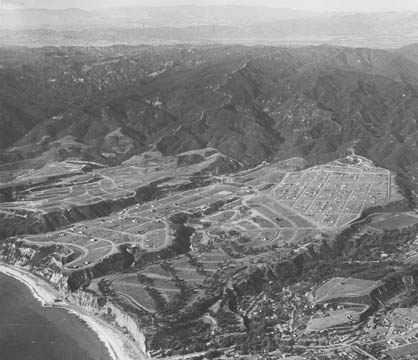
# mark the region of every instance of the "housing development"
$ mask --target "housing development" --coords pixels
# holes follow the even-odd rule
[[[415,242],[418,216],[411,211],[389,217],[376,211],[364,216],[368,209],[396,206],[404,201],[391,172],[375,166],[367,159],[353,155],[322,165],[300,169],[300,158],[263,165],[234,174],[210,176],[192,166],[178,166],[174,160],[158,170],[152,161],[109,169],[93,163],[73,162],[56,163],[48,167],[48,175],[43,172],[18,175],[24,188],[15,190],[18,201],[0,203],[3,219],[23,218],[31,219],[29,233],[44,227],[39,234],[17,235],[2,247],[3,257],[24,265],[31,264],[47,278],[58,270],[68,277],[55,279],[57,288],[73,290],[82,288],[101,299],[111,300],[134,317],[145,338],[143,348],[150,356],[175,359],[181,354],[198,358],[201,354],[215,348],[219,357],[228,357],[231,352],[249,360],[255,355],[279,359],[286,355],[297,355],[307,359],[401,358],[418,350],[418,325],[410,308],[403,310],[392,305],[406,300],[403,295],[414,282],[411,276],[387,280],[373,279],[373,271],[394,266],[399,259],[399,248]],[[340,251],[335,245],[344,235],[344,229],[361,246],[378,238],[390,237],[394,229],[404,235],[398,236],[394,250],[375,245],[365,254],[352,255],[333,268],[329,265],[338,251],[347,252],[358,246],[344,244]],[[369,279],[356,277],[356,272],[370,270]],[[418,256],[410,252],[404,261],[414,262]],[[213,151],[206,151],[206,166],[210,165]],[[308,268],[320,266],[313,274]],[[337,236],[333,246],[328,240]],[[12,250],[12,244],[18,244],[18,250]],[[105,302],[96,311],[103,312]],[[44,219],[42,224],[36,221],[40,216]],[[301,270],[307,274],[299,278]],[[59,230],[48,230],[58,225]],[[182,342],[187,337],[194,341]],[[92,218],[74,221],[68,219]]]

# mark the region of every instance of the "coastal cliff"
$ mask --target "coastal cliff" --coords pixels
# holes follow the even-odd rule
[[[70,273],[63,272],[60,268],[56,255],[59,250],[63,250],[58,246],[52,246],[47,249],[34,246],[11,240],[0,244],[0,262],[30,271],[33,274],[46,281],[55,288],[64,300],[71,305],[78,307],[116,327],[131,338],[137,345],[143,353],[147,353],[145,336],[138,326],[137,322],[128,314],[119,309],[117,305],[111,302],[109,298],[101,296],[91,291],[79,289],[72,292],[68,285]],[[42,259],[41,263],[38,259]]]
[[[138,327],[136,321],[126,313],[121,310],[107,298],[103,297],[99,297],[91,292],[80,290],[73,292],[67,294],[66,299],[72,304],[83,308],[97,316],[116,326],[131,337],[140,347],[143,352],[146,353],[145,336]]]

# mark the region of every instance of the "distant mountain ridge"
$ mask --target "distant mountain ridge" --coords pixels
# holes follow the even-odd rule
[[[20,45],[37,46],[60,45],[102,45],[125,44],[136,45],[145,43],[156,44],[193,42],[198,43],[233,43],[279,45],[305,45],[326,43],[336,45],[387,48],[398,48],[415,42],[418,35],[418,12],[392,12],[351,14],[341,13],[320,13],[261,7],[217,6],[172,6],[174,7],[126,8],[114,8],[89,11],[74,9],[55,10],[33,9],[0,12],[0,45]]]
[[[63,9],[40,9],[36,8],[30,9],[0,10],[0,29],[14,29],[18,28],[29,29],[51,29],[55,28],[62,29],[82,25],[84,29],[94,28],[98,26],[107,26],[119,28],[143,27],[147,28],[196,26],[205,25],[221,25],[239,26],[277,21],[287,19],[307,18],[324,16],[320,13],[282,8],[272,8],[257,6],[236,6],[232,5],[218,6],[202,6],[185,5],[181,6],[149,7],[117,7],[94,10],[84,10],[75,8]]]
[[[13,30],[18,29],[62,29],[69,30],[79,26],[83,26],[83,28],[93,28],[99,26],[111,25],[105,19],[94,13],[80,9],[73,8],[75,9],[29,9],[7,10],[0,11],[0,29],[9,29]]]

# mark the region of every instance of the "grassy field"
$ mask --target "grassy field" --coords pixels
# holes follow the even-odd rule
[[[369,295],[373,290],[381,286],[380,282],[364,280],[360,279],[348,278],[333,278],[315,290],[314,298],[317,303],[329,301],[333,299],[349,297],[357,297]]]
[[[337,310],[328,312],[326,317],[322,317],[312,318],[307,325],[307,329],[311,331],[319,331],[335,327],[349,326],[351,321],[347,316],[351,316],[353,320],[358,319],[359,315],[357,312],[349,310]]]
[[[152,312],[156,311],[155,310],[155,303],[153,299],[149,295],[142,285],[136,284],[131,284],[123,282],[116,281],[112,283],[111,288],[118,293],[125,294],[129,300],[132,300],[132,304],[138,303],[139,305]]]
[[[382,215],[374,217],[372,222],[369,226],[376,229],[381,230],[387,230],[398,229],[407,227],[415,225],[418,223],[418,217],[412,215],[404,214],[397,214],[395,215]]]
[[[387,353],[392,359],[407,359],[405,358],[415,359],[418,354],[418,343],[414,343],[402,346],[388,350]]]
[[[146,268],[143,273],[148,276],[148,274],[154,274],[163,277],[172,278],[172,275],[167,272],[159,265],[151,265]]]
[[[228,220],[234,216],[236,212],[232,211],[224,211],[208,218],[209,221],[219,222],[223,222]]]

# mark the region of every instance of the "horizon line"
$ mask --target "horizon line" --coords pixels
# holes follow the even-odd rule
[[[4,8],[0,7],[0,12],[5,11],[7,12],[12,11],[27,11],[34,10],[57,11],[79,10],[89,12],[91,12],[109,9],[126,9],[135,8],[139,9],[158,8],[183,8],[187,7],[200,8],[216,7],[217,8],[229,7],[246,8],[270,9],[279,10],[287,10],[304,13],[321,14],[338,14],[345,15],[387,13],[418,13],[418,10],[407,9],[403,10],[388,9],[374,10],[341,10],[341,11],[333,9],[327,10],[321,10],[305,9],[286,7],[279,7],[264,5],[259,5],[237,4],[229,3],[231,4],[191,4],[169,5],[160,4],[150,5],[120,5],[122,6],[113,5],[89,8],[75,7],[26,7]]]

